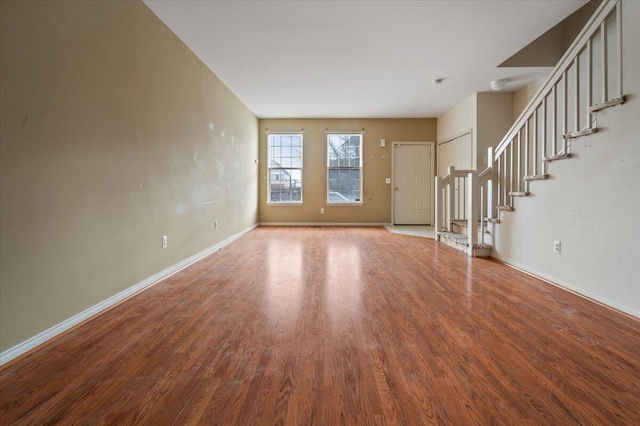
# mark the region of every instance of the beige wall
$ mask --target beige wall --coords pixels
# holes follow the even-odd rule
[[[477,170],[483,170],[488,166],[487,151],[489,147],[496,147],[509,130],[514,121],[512,116],[513,106],[513,97],[512,93],[477,93],[477,133],[477,145],[476,160]]]
[[[465,137],[464,141],[470,144],[471,159],[475,158],[477,154],[476,146],[477,134],[477,116],[476,112],[477,106],[477,94],[473,94],[437,118],[438,150],[449,149],[444,143],[465,133],[470,132],[471,137]],[[440,172],[451,166],[473,169],[475,164],[462,164],[467,162],[465,160],[461,163],[458,161],[454,164],[446,164],[438,163],[437,168]],[[457,145],[456,151],[460,151],[464,148],[458,145],[461,141],[456,141]],[[443,158],[450,157],[447,155],[443,155]]]
[[[591,0],[586,4],[515,54],[498,66],[503,67],[554,67],[562,57],[593,14],[601,2],[601,0]]]
[[[454,167],[458,170],[469,170],[473,169],[472,164],[473,144],[471,132],[467,132],[460,136],[442,143],[438,144],[437,150],[438,154],[437,167],[437,175],[442,177],[447,175],[449,167]]]
[[[391,177],[392,141],[428,141],[432,142],[436,140],[436,119],[260,119],[259,130],[260,149],[259,216],[260,222],[293,222],[297,223],[314,222],[345,223],[391,223],[391,185],[385,183],[385,177]],[[326,176],[327,172],[326,135],[327,129],[332,132],[360,132],[363,128],[363,206],[326,206]],[[304,128],[303,145],[303,157],[304,161],[303,176],[303,206],[267,206],[267,128],[271,132],[297,132]],[[380,147],[380,139],[386,139],[386,148]],[[325,208],[325,214],[320,213],[321,208]]]
[[[1,2],[1,87],[0,350],[4,351],[255,223],[257,219],[257,118],[140,2]],[[161,250],[161,235],[168,235],[169,247]],[[214,230],[213,220],[220,220],[220,230]]]
[[[487,167],[486,155],[488,147],[497,145],[513,123],[513,97],[511,93],[476,93],[461,102],[445,113],[438,117],[437,125],[438,129],[438,150],[447,149],[442,143],[471,129],[471,137],[463,140],[470,144],[471,158],[470,164],[464,165],[457,163],[452,165],[459,167],[481,170]],[[452,164],[444,164],[438,163],[438,170],[442,171]]]
[[[477,94],[474,94],[465,99],[448,111],[437,118],[437,126],[438,142],[446,141],[461,134],[471,129],[475,131],[477,125],[476,120],[476,116]],[[475,140],[475,134],[472,139]]]
[[[513,93],[513,106],[512,121],[515,122],[528,104],[545,82],[548,77],[544,77],[535,81],[524,87],[514,92]]]
[[[585,26],[588,21],[602,2],[602,0],[591,0],[562,22],[563,30],[563,46],[564,48],[563,53],[569,48],[580,32]]]

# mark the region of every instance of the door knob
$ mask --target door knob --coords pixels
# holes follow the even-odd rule
[[[395,191],[398,191],[398,187],[395,187]]]

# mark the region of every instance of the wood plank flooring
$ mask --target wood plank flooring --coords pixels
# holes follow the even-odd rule
[[[232,244],[49,343],[0,371],[0,424],[216,424],[365,425],[388,424],[503,424],[507,425],[640,424],[640,322],[530,277],[492,260],[475,259],[428,239],[393,234],[383,228],[257,228]]]

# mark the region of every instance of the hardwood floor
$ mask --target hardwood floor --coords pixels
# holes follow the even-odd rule
[[[0,372],[0,424],[289,424],[293,425],[382,424],[506,424],[511,425],[640,424],[640,322],[530,277],[492,260],[474,259],[428,239],[393,234],[382,228],[257,228],[232,244],[56,339]]]

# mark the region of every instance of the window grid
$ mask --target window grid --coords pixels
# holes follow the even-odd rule
[[[327,202],[336,204],[345,203],[362,203],[362,134],[328,134],[327,139],[327,165],[328,169],[327,178]]]
[[[302,158],[303,150],[303,141],[302,134],[298,133],[292,134],[286,133],[268,134],[268,203],[297,204],[302,204],[302,172],[303,162]]]

